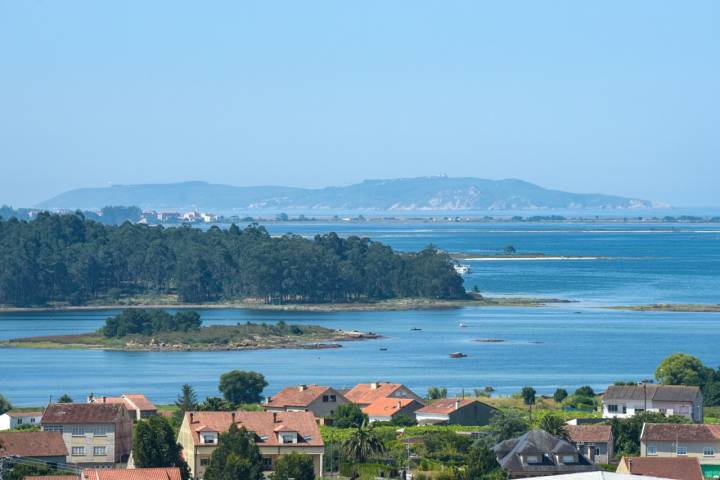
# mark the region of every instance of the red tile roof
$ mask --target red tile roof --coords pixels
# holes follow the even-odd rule
[[[603,443],[607,443],[611,442],[612,436],[612,430],[610,425],[566,425],[565,428],[572,442],[576,443],[580,442]]]
[[[40,431],[32,432],[0,432],[0,457],[19,455],[20,456],[36,457],[67,456],[68,452],[61,433],[57,432],[44,432]]]
[[[41,424],[73,424],[96,423],[114,423],[125,420],[130,418],[126,409],[122,405],[108,404],[98,404],[94,403],[86,404],[79,403],[77,404],[49,404],[43,414],[41,420]]]
[[[80,477],[75,475],[46,475],[44,476],[27,476],[23,477],[23,480],[80,480]]]
[[[659,424],[645,423],[641,437],[641,441],[674,441],[697,442],[720,441],[720,425],[702,424]]]
[[[173,467],[169,468],[146,468],[124,469],[109,469],[105,468],[89,469],[83,469],[82,476],[82,480],[181,480],[181,474],[179,468]]]
[[[388,383],[373,383],[369,384],[359,384],[354,387],[345,393],[344,396],[350,401],[355,403],[368,405],[377,399],[392,396],[396,391],[404,386],[400,384]],[[406,398],[414,398],[417,400],[422,400],[417,395],[413,394]]]
[[[329,391],[336,395],[341,396],[338,392],[333,391],[330,387],[314,385],[302,385],[289,387],[282,390],[266,404],[270,407],[283,407],[292,406],[307,407],[319,397]]]
[[[417,405],[416,408],[420,407],[420,405],[416,400],[407,398],[399,399],[401,398],[381,398],[376,400],[369,405],[363,408],[362,411],[370,417],[391,417],[414,403]]]
[[[93,403],[118,404],[124,404],[128,410],[153,411],[157,411],[156,407],[145,395],[140,393],[141,394],[124,394],[119,397],[108,397],[104,396],[98,397],[94,397]]]
[[[450,398],[446,399],[440,399],[418,410],[418,413],[439,414],[448,414],[473,403],[478,401],[474,399],[469,399]]]
[[[294,431],[299,433],[299,445],[318,446],[324,445],[315,416],[310,412],[262,412],[258,411],[250,412],[237,411],[239,412],[186,412],[184,422],[189,422],[194,445],[202,445],[199,432],[204,431],[212,431],[220,433],[227,432],[233,420],[239,428],[243,427],[247,430],[254,432],[261,438],[257,444],[277,446],[284,445],[278,439],[276,434],[278,427],[283,431]]]
[[[703,480],[703,475],[701,467],[697,458],[692,457],[624,457],[621,461],[632,475],[652,476],[677,480]]]

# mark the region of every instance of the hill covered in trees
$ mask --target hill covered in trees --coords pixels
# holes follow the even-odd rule
[[[158,295],[175,294],[181,302],[192,303],[253,299],[268,303],[332,303],[371,301],[395,298],[457,299],[466,297],[462,279],[454,270],[450,257],[430,247],[416,253],[400,253],[381,243],[358,237],[341,238],[335,233],[316,236],[313,240],[290,234],[272,238],[263,227],[255,225],[242,229],[234,225],[225,230],[215,227],[205,231],[188,227],[166,228],[126,223],[119,226],[106,225],[87,219],[81,214],[61,215],[42,213],[34,221],[0,220],[0,304],[16,306],[36,306],[57,303],[80,305],[93,301],[113,299],[123,295]]]

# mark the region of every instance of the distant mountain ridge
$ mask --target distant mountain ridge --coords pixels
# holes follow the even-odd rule
[[[36,207],[52,209],[96,209],[109,205],[136,205],[142,208],[159,210],[176,209],[228,210],[237,209],[275,209],[417,211],[578,209],[628,209],[667,206],[646,200],[604,194],[572,193],[547,189],[531,183],[515,179],[492,180],[467,177],[449,177],[441,176],[378,180],[368,180],[348,186],[315,189],[275,186],[240,187],[195,181],[165,184],[116,185],[107,187],[74,189],[42,202]]]

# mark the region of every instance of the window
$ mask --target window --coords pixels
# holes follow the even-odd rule
[[[72,447],[71,454],[74,456],[82,456],[85,454],[85,450],[84,447]]]
[[[208,434],[204,434],[202,435],[203,443],[206,444],[213,444],[217,443],[217,435],[214,433],[210,433]]]
[[[107,426],[99,425],[100,426],[96,426],[91,430],[93,431],[93,435],[97,437],[102,437],[107,436],[108,428]]]
[[[35,419],[34,417],[30,419],[30,423],[35,423]]]
[[[262,467],[263,471],[272,471],[273,468],[272,463],[272,459],[267,457],[263,457],[262,460]]]
[[[336,402],[336,395],[330,395],[330,402]]]
[[[85,432],[85,431],[84,427],[80,426],[73,426],[71,432],[72,430],[72,436],[75,437],[80,437],[84,436]]]
[[[42,426],[43,431],[56,432],[64,433],[63,432],[63,425],[51,424],[47,424]]]
[[[713,457],[715,456],[715,452],[713,447],[705,447],[703,451],[703,456],[706,457]]]
[[[200,460],[200,464],[201,466],[205,466],[209,465],[210,461],[209,458],[201,458]]]
[[[601,449],[599,447],[595,447],[595,450],[594,455],[597,456],[601,455]]]
[[[106,447],[104,446],[97,446],[93,447],[93,455],[96,456],[105,456],[106,454]]]
[[[618,406],[618,405],[611,404],[607,406],[607,411],[610,413],[616,413],[619,411]]]
[[[653,445],[651,445],[647,447],[647,455],[650,456],[656,456],[657,454],[657,447]]]
[[[529,455],[531,456],[527,456],[527,463],[530,464],[536,464],[540,463],[539,457],[534,455]]]
[[[18,418],[17,420],[17,424],[20,425],[23,423],[23,419],[22,418]]]
[[[573,455],[563,455],[562,458],[562,463],[568,464],[571,463],[575,463],[575,456]]]
[[[682,446],[678,446],[676,450],[676,454],[680,456],[686,456],[687,454],[687,447]]]
[[[323,395],[322,400],[325,403],[329,402],[329,396],[327,395]]]

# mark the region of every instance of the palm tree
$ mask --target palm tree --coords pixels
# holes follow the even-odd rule
[[[386,449],[384,444],[380,438],[376,435],[372,426],[368,426],[365,421],[363,424],[356,428],[342,444],[342,451],[346,457],[356,463],[364,463],[369,458],[385,453]]]
[[[567,440],[569,439],[569,435],[564,420],[560,416],[552,414],[546,414],[541,420],[539,424],[539,428],[557,437]]]

